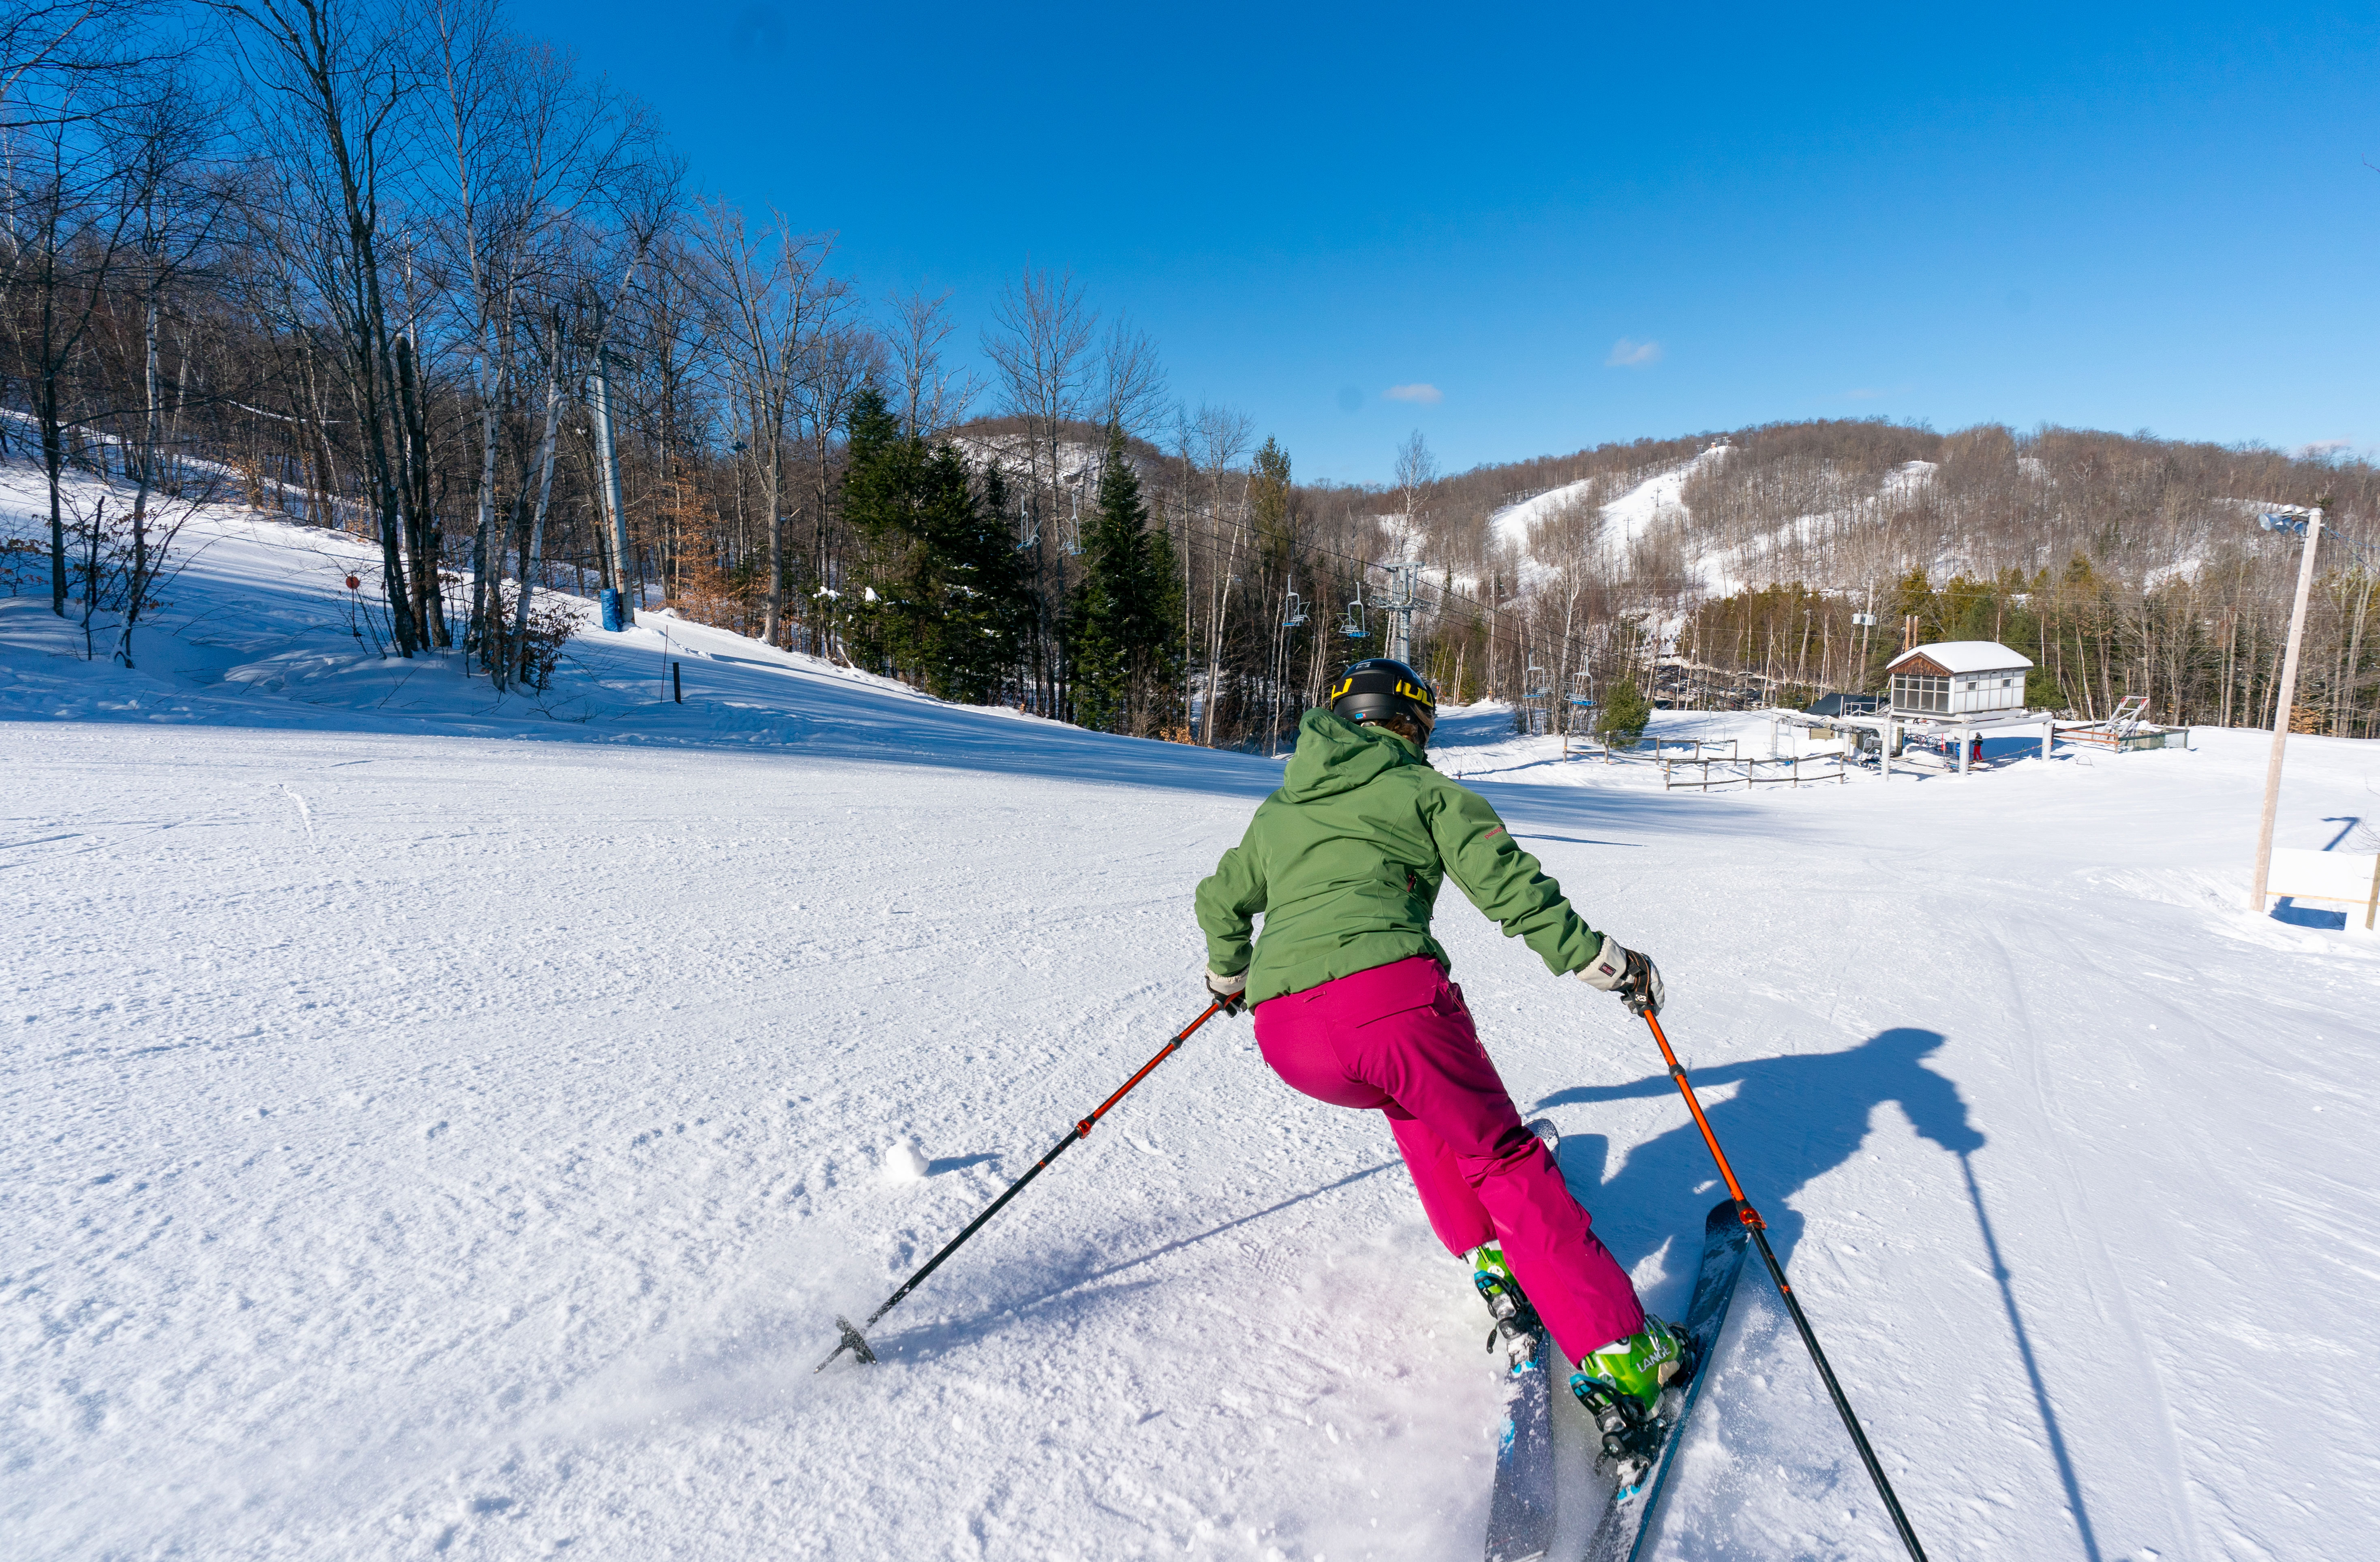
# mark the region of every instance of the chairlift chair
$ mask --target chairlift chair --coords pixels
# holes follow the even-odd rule
[[[1354,595],[1346,606],[1346,616],[1341,627],[1342,635],[1350,639],[1367,639],[1367,629],[1366,626],[1365,607],[1358,586]]]
[[[1300,595],[1292,589],[1285,593],[1284,616],[1281,626],[1284,629],[1293,628],[1305,625],[1307,621]]]

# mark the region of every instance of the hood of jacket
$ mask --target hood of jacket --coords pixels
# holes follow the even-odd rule
[[[1403,737],[1377,726],[1353,724],[1324,708],[1307,710],[1300,721],[1296,748],[1286,768],[1281,794],[1285,801],[1302,803],[1354,790],[1386,773],[1403,766],[1427,764],[1418,749]]]

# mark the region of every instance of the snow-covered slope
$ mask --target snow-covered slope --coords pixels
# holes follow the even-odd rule
[[[1725,459],[1730,451],[1725,445],[1715,445],[1697,455],[1647,477],[1599,508],[1603,523],[1597,543],[1618,558],[1659,519],[1684,515],[1682,493],[1688,479],[1708,464]],[[1557,486],[1500,509],[1491,518],[1490,526],[1497,540],[1514,548],[1523,557],[1524,580],[1550,567],[1536,557],[1531,546],[1533,529],[1591,493],[1594,479]]]
[[[1244,1019],[1212,1024],[875,1332],[884,1364],[812,1375],[837,1312],[862,1314],[1200,1007],[1190,892],[1279,775],[1277,765],[961,709],[686,626],[687,704],[659,703],[662,623],[581,640],[550,714],[442,667],[348,661],[334,538],[224,516],[138,672],[67,660],[42,602],[0,602],[0,897],[12,932],[0,1082],[0,1528],[11,1556],[1455,1557],[1478,1555],[1497,1402],[1477,1301],[1427,1232],[1380,1121],[1305,1100],[1269,1075]],[[1650,770],[1568,760],[1484,711],[1449,714],[1439,762],[1488,794],[1593,920],[1660,959],[1678,1040],[1919,1529],[1936,1557],[2350,1557],[2380,1520],[2370,1312],[2380,943],[2240,910],[2263,751],[2255,734],[2203,734],[2197,752],[2015,759],[1986,774],[1742,794],[1663,793]],[[1640,1026],[1446,896],[1442,929],[1487,1043],[1520,1104],[1562,1127],[1564,1169],[1655,1305],[1677,1307],[1712,1174]],[[1665,1557],[1886,1557],[1895,1546],[1790,1334],[1750,1281],[1686,1459]],[[2281,841],[2372,850],[2372,745],[2294,740]],[[333,659],[276,686],[230,671],[313,654]]]
[[[1732,446],[1718,443],[1691,458],[1652,473],[1601,506],[1593,547],[1612,563],[1626,562],[1630,548],[1664,522],[1674,530],[1687,572],[1702,593],[1722,597],[1800,576],[1802,566],[1790,562],[1839,527],[1861,524],[1861,517],[1882,517],[1910,501],[1931,482],[1937,463],[1916,460],[1902,463],[1856,500],[1791,518],[1755,536],[1728,542],[1715,530],[1698,525],[1684,501],[1684,487],[1695,473],[1733,456]],[[1514,550],[1524,584],[1542,583],[1561,562],[1535,533],[1537,527],[1593,494],[1593,479],[1556,487],[1499,510],[1490,520],[1495,541]]]

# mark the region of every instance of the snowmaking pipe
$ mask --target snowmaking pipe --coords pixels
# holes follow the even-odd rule
[[[1227,1001],[1219,997],[1099,1105],[1076,1123],[1049,1152],[916,1272],[857,1326],[840,1315],[834,1319],[842,1337],[837,1347],[813,1371],[822,1371],[848,1349],[860,1363],[874,1363],[878,1359],[862,1332],[871,1327],[917,1287],[1066,1150],[1088,1135],[1098,1121],[1219,1011],[1225,1009]]]
[[[1743,1191],[1656,1015],[1648,1010],[1643,1016],[1733,1200],[1741,1221],[1747,1228],[1826,1386],[1835,1407],[1912,1559],[1925,1562],[1925,1554],[1768,1240],[1764,1221]]]

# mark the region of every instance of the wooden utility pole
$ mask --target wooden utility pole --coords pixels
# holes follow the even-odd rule
[[[2322,508],[2291,508],[2259,518],[2270,531],[2302,529],[2304,542],[2277,701],[2254,868],[2251,909],[2258,916],[2265,914],[2272,848],[2286,742],[2299,667],[2304,619],[2314,573],[2317,543],[2322,528]],[[2290,524],[2288,516],[2301,517]]]

